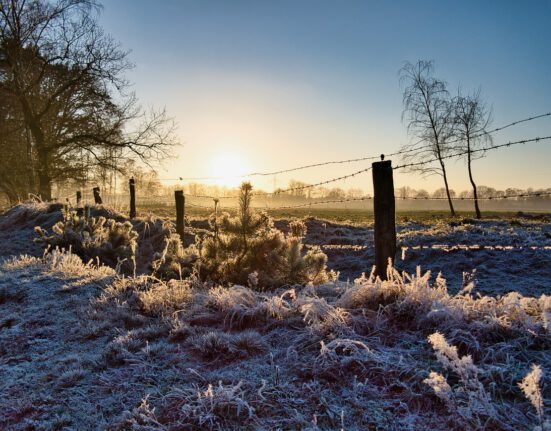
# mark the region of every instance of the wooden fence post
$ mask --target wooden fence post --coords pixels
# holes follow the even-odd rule
[[[132,219],[136,217],[136,210],[135,189],[135,181],[133,177],[129,179],[130,202],[130,218]]]
[[[100,205],[102,204],[102,200],[100,194],[100,189],[99,187],[95,187],[93,188],[93,192],[94,200],[96,205]]]
[[[214,198],[214,215],[215,213],[214,222],[214,255],[215,259],[217,257],[218,237],[218,223],[217,225],[218,219],[218,206],[219,200],[218,198]]]
[[[184,220],[185,202],[185,198],[182,190],[175,190],[176,216],[176,231],[179,235],[183,245],[184,241]]]
[[[80,190],[78,191],[76,191],[76,204],[77,208],[80,207],[82,198],[82,194]]]
[[[386,279],[386,272],[389,258],[394,262],[396,251],[395,205],[393,179],[393,172],[391,161],[386,161],[374,162],[372,165],[374,193],[374,232],[375,254],[376,274],[382,279]]]

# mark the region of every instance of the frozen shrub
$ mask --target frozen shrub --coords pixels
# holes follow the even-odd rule
[[[306,236],[307,230],[306,224],[301,220],[294,220],[289,223],[289,229],[291,238],[292,237],[299,238],[303,238]]]
[[[188,276],[192,273],[193,266],[199,257],[198,249],[193,245],[184,249],[182,242],[179,235],[175,233],[171,233],[164,241],[162,252],[155,254],[152,265],[154,274],[166,279],[181,279]]]
[[[327,255],[324,254],[319,246],[312,247],[305,255],[304,260],[307,268],[306,273],[307,279],[314,285],[322,284],[329,281],[334,281],[338,279],[339,273],[332,270],[328,272],[326,267],[327,261]]]
[[[385,305],[392,304],[397,314],[409,314],[414,316],[425,317],[429,313],[434,313],[438,310],[448,312],[445,306],[450,300],[444,280],[438,277],[434,285],[430,286],[430,271],[422,274],[420,268],[417,268],[417,273],[411,276],[406,273],[400,274],[389,265],[387,281],[376,278],[373,271],[367,278],[364,274],[354,281],[354,285],[346,290],[337,302],[340,306],[346,308],[356,308],[367,307],[377,309],[380,304]]]
[[[202,246],[200,263],[201,273],[217,282],[226,283],[250,284],[249,274],[256,272],[256,286],[261,289],[275,287],[285,284],[304,284],[310,282],[317,284],[325,281],[329,278],[326,270],[327,256],[318,249],[314,249],[304,253],[300,235],[305,234],[304,222],[292,222],[290,234],[286,237],[282,232],[274,228],[272,219],[266,213],[256,213],[251,209],[252,191],[251,183],[242,183],[240,193],[238,214],[234,218],[225,212],[211,223],[215,226],[215,235],[204,240]]]
[[[86,260],[99,258],[100,262],[113,267],[120,266],[124,261],[126,269],[135,268],[135,259],[138,234],[134,231],[130,222],[121,223],[101,216],[97,218],[93,217],[79,216],[75,211],[67,211],[64,216],[64,220],[57,223],[52,227],[52,233],[48,232],[39,226],[34,227],[38,237],[34,240],[52,249],[59,248],[72,250],[76,254]],[[127,261],[132,261],[133,266]]]

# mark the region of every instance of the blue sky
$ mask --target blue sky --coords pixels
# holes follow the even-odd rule
[[[142,104],[166,108],[179,124],[179,137],[184,144],[177,152],[180,157],[165,164],[161,177],[221,175],[244,171],[268,171],[327,160],[352,158],[392,152],[409,141],[401,119],[402,95],[397,73],[405,60],[431,59],[436,62],[436,75],[448,82],[452,94],[460,84],[465,91],[479,88],[493,109],[494,127],[525,117],[551,111],[550,1],[421,1],[175,1],[105,0],[100,23],[131,53],[130,57],[137,67],[128,75]],[[551,186],[548,163],[551,158],[551,141],[491,153],[476,163],[475,173],[480,183],[498,188]],[[284,186],[290,178],[314,182],[368,167],[368,163],[308,170],[255,183],[268,190],[275,184]],[[495,136],[496,144],[511,139],[551,135],[551,117],[514,128]],[[397,174],[395,184],[433,190],[441,186],[439,176],[424,179],[417,174]],[[469,188],[463,162],[451,163],[451,187],[459,190]],[[372,188],[369,174],[335,186]]]

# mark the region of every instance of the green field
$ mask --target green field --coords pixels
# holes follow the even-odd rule
[[[362,224],[364,223],[368,224],[373,223],[373,210],[357,209],[331,208],[298,208],[296,209],[269,209],[265,210],[271,216],[276,219],[304,218],[311,217],[319,219],[342,223]],[[396,222],[402,222],[411,221],[428,222],[440,220],[453,220],[448,211],[438,210],[412,211],[414,210],[404,211],[397,210],[396,215]],[[150,214],[162,217],[166,217],[175,218],[175,210],[172,206],[158,205],[142,205],[138,210],[138,216],[145,216]],[[518,216],[518,212],[510,211],[487,211],[483,213],[483,219],[510,219]],[[186,215],[205,218],[212,214],[213,210],[194,207],[186,206]],[[475,218],[474,211],[458,211],[455,218]],[[235,209],[228,210],[225,208],[220,211],[235,212]]]

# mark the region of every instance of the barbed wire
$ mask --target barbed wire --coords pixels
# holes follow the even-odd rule
[[[292,172],[311,168],[339,164],[345,164],[363,161],[376,160],[380,159],[382,157],[389,157],[398,156],[412,152],[421,151],[427,147],[416,147],[418,148],[402,149],[391,153],[375,156],[371,156],[340,160],[336,160],[304,165],[292,168],[291,168],[268,172],[252,172],[247,174],[231,176],[230,178],[246,178],[256,176],[270,176]],[[496,133],[500,131],[519,124],[550,116],[551,116],[551,112],[546,113],[518,120],[482,133],[473,136],[473,139],[486,135]],[[207,176],[203,177],[188,177],[168,178],[160,179],[164,181],[198,181],[227,179],[228,177]]]
[[[458,251],[519,251],[523,250],[534,251],[551,251],[551,246],[547,245],[499,245],[471,244],[434,244],[430,245],[416,245],[410,246],[406,245],[401,247],[402,255],[402,260],[405,260],[405,254],[412,251],[425,250],[442,251],[446,253]],[[303,244],[307,248],[314,248],[318,247],[324,250],[336,250],[359,251],[363,251],[375,247],[367,245],[345,244]]]
[[[426,165],[441,160],[459,157],[463,155],[489,151],[510,146],[551,139],[551,135],[516,141],[512,141],[502,144],[494,145],[469,151],[458,152],[438,158],[434,158],[417,162],[407,163],[393,167],[394,170]],[[271,196],[296,191],[300,191],[324,185],[354,177],[371,170],[371,166],[349,174],[312,184],[306,184],[302,186],[293,187],[285,189],[279,189],[272,192],[253,192],[252,196]],[[183,194],[188,197],[212,199],[237,199],[240,195],[220,196],[193,194]]]
[[[423,161],[408,163],[400,165],[393,167],[394,170],[424,165],[432,163],[440,160],[454,158],[469,154],[477,153],[481,152],[485,153],[485,152],[505,147],[509,147],[514,145],[525,144],[531,142],[538,142],[543,140],[547,140],[551,139],[551,136],[545,136],[543,137],[538,137],[529,139],[525,139],[517,141],[511,141],[503,144],[493,145],[482,148],[472,150],[468,151],[464,151],[452,154]]]
[[[477,138],[483,136],[487,134],[492,134],[513,126],[526,122],[545,117],[551,116],[551,112],[550,112],[538,115],[515,121],[500,127],[498,127],[489,131],[483,132],[482,132],[478,135],[473,136],[473,138]]]
[[[306,207],[317,205],[329,204],[334,203],[344,203],[371,200],[374,198],[366,195],[366,197],[355,198],[335,199],[320,201],[306,203],[302,204],[285,206],[271,207],[268,209],[290,209]]]
[[[203,205],[191,203],[189,202],[185,202],[185,205],[188,206],[199,208],[208,209],[213,209],[209,206]]]
[[[369,167],[354,172],[350,174],[345,175],[327,180],[312,184],[306,184],[302,186],[293,187],[285,189],[279,189],[272,192],[256,192],[250,193],[254,196],[272,196],[295,191],[300,191],[324,185],[354,177],[363,173],[367,172],[373,168]],[[241,195],[222,196],[218,196],[187,194],[183,196],[197,198],[222,199],[237,199]]]
[[[430,245],[422,245],[408,246],[406,245],[401,247],[402,257],[408,251],[430,250],[447,252],[464,251],[551,251],[551,246],[541,246],[527,245],[523,246],[513,245],[483,245],[477,244],[473,245],[463,244],[434,244]],[[318,247],[324,250],[337,250],[362,251],[374,248],[373,246],[366,245],[344,244],[303,244],[309,249]]]
[[[421,250],[435,250],[447,252],[464,251],[509,251],[532,250],[540,250],[551,251],[551,246],[543,246],[527,245],[523,246],[513,245],[484,245],[476,244],[472,245],[464,244],[434,244],[430,245],[402,246],[402,253],[412,250],[414,251]]]
[[[310,207],[315,205],[319,205],[337,203],[345,203],[372,200],[375,198],[371,196],[363,196],[365,197],[353,198],[333,199],[300,204],[274,207],[270,207],[269,209],[292,209],[306,207]],[[551,192],[544,191],[542,192],[522,193],[511,195],[500,195],[484,197],[478,197],[479,201],[508,199],[517,198],[536,197],[551,196]],[[447,200],[447,197],[432,197],[395,197],[396,200],[421,200],[425,201],[432,200]],[[452,200],[474,201],[475,197],[453,197]]]
[[[242,175],[218,177],[188,177],[170,178],[160,179],[164,181],[190,181],[213,180],[218,180],[232,178],[230,179],[241,178],[246,178],[256,176],[271,176],[291,172],[302,170],[315,167],[338,164],[347,164],[349,163],[379,159],[382,156],[371,156],[365,157],[351,159],[332,161],[323,162],[291,168],[270,172],[253,172],[248,174]],[[386,156],[392,156],[397,154],[389,154]]]

